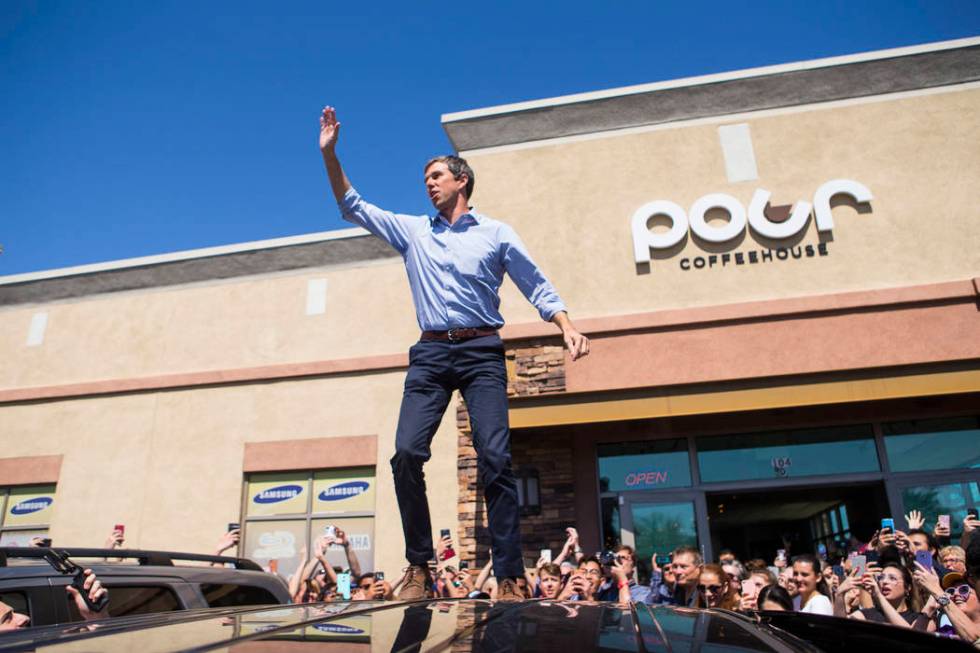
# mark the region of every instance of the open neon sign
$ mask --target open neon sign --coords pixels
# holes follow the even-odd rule
[[[625,478],[625,483],[626,487],[646,486],[665,484],[668,482],[668,471],[644,470],[638,470],[638,471],[628,473]]]

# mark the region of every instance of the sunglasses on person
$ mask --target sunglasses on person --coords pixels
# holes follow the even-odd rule
[[[880,583],[881,581],[886,580],[890,582],[898,582],[903,580],[903,578],[895,575],[877,574],[875,576],[875,580]]]
[[[703,593],[710,593],[714,594],[719,593],[722,589],[722,585],[701,585],[699,584],[697,589]]]
[[[961,597],[966,598],[969,596],[971,588],[968,584],[961,584],[954,587],[947,588],[945,591],[946,594],[952,598],[959,594]]]

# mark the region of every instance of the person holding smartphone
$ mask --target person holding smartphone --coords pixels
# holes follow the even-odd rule
[[[650,587],[638,584],[635,578],[635,551],[630,545],[621,545],[614,550],[614,558],[609,568],[609,575],[610,581],[607,586],[601,588],[597,596],[597,600],[612,601],[620,601],[628,595],[631,602],[641,602],[650,604],[652,600],[652,593]]]
[[[763,589],[776,583],[775,577],[769,569],[765,567],[755,567],[750,569],[748,578],[740,583],[740,594],[739,609],[744,611],[761,609],[758,603],[759,595]]]
[[[960,638],[969,643],[975,643],[980,637],[980,602],[974,589],[962,574],[954,573],[947,574],[940,580],[934,571],[915,562],[914,583],[929,597],[923,609],[923,620],[928,619],[933,623],[936,631],[941,635]]]
[[[853,588],[860,588],[869,593],[874,603],[874,607],[858,609],[846,616],[853,619],[885,623],[906,628],[912,628],[914,623],[921,622],[921,604],[913,583],[913,576],[905,566],[897,562],[885,562],[878,573],[867,572],[859,577],[857,568],[841,583],[835,603],[835,615],[839,615],[839,610],[844,600],[844,595]],[[926,629],[923,621],[922,629]]]
[[[582,601],[589,601],[596,600],[596,593],[602,581],[602,564],[593,556],[582,558],[577,569],[573,571],[566,586],[560,594],[557,600]]]
[[[650,595],[649,600],[652,605],[673,604],[673,589],[676,579],[672,567],[671,555],[667,554],[659,554],[655,551],[651,558]]]
[[[325,528],[325,534],[318,539],[314,549],[316,559],[319,560],[325,569],[330,566],[325,554],[331,545],[340,545],[344,550],[349,569],[353,577],[361,577],[361,568],[357,557],[352,548],[351,543],[346,533],[342,530],[334,526],[329,526]]]
[[[485,498],[493,552],[494,573],[499,583],[498,600],[521,600],[517,579],[524,575],[520,536],[517,486],[511,465],[506,369],[503,344],[498,332],[505,322],[499,311],[499,289],[506,273],[544,319],[558,326],[573,361],[589,353],[589,340],[574,327],[556,290],[533,260],[513,228],[475,211],[470,206],[476,177],[467,162],[458,156],[433,157],[423,168],[423,183],[436,212],[435,216],[410,216],[385,211],[365,201],[351,184],[343,170],[336,152],[341,125],[332,107],[325,107],[321,113],[319,143],[330,186],[344,219],[370,231],[403,256],[421,335],[419,341],[411,348],[391,465],[402,522],[408,565],[398,598],[417,601],[431,591],[432,579],[426,563],[434,556],[431,522],[422,467],[431,457],[431,442],[455,389],[461,391],[471,418],[472,436]],[[380,323],[376,328],[383,332],[387,325]]]
[[[89,606],[82,596],[83,591],[93,603],[97,603],[104,596],[108,594],[108,589],[104,587],[91,569],[84,569],[85,578],[81,592],[71,585],[67,585],[65,589],[72,600],[79,616],[86,621],[110,618],[108,603],[98,611]],[[17,612],[8,604],[0,600],[0,631],[14,630],[31,626],[29,615]]]

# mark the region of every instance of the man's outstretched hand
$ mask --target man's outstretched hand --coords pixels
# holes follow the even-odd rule
[[[90,607],[85,601],[82,595],[75,587],[68,585],[65,589],[74,601],[80,615],[85,621],[108,618],[109,616],[108,604],[102,610],[97,612]],[[101,583],[91,569],[84,569],[85,580],[83,586],[83,590],[88,596],[93,603],[97,602],[109,592]]]
[[[337,120],[335,109],[327,105],[322,111],[320,119],[320,130],[319,143],[321,151],[331,151],[335,148],[338,138],[341,125]]]
[[[587,337],[586,337],[573,328],[564,331],[563,337],[564,341],[573,361],[577,360],[582,357],[588,355],[590,348],[590,343]]]
[[[570,354],[572,361],[576,360],[589,354],[590,350],[590,343],[588,338],[580,333],[572,324],[565,311],[560,311],[552,317],[552,321],[561,329],[563,336],[564,343]]]

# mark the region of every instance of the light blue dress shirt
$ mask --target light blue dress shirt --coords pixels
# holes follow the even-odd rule
[[[453,328],[484,326],[502,327],[505,321],[499,312],[499,289],[505,271],[544,320],[549,321],[557,312],[567,310],[556,290],[535,264],[515,231],[505,224],[474,212],[463,214],[452,226],[441,216],[411,216],[385,211],[367,202],[351,187],[340,204],[342,218],[366,229],[391,245],[403,257],[419,323],[422,330],[447,330]]]

